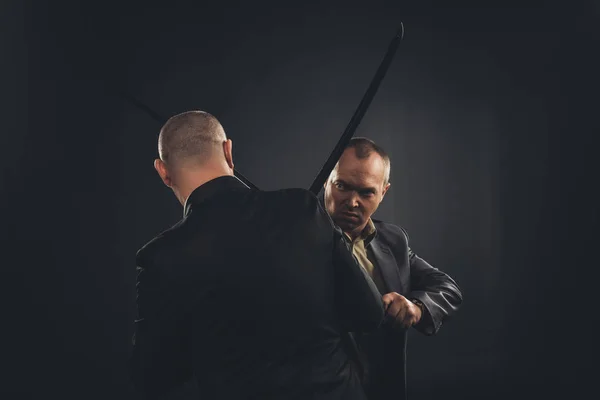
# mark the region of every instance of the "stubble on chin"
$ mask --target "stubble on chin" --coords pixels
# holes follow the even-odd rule
[[[334,223],[344,232],[351,232],[357,228],[357,224],[350,224],[346,221],[342,219],[333,219]]]

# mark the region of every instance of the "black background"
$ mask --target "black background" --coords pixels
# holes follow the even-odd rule
[[[408,358],[410,399],[558,398],[583,393],[597,369],[592,353],[598,215],[596,136],[599,132],[597,91],[599,2],[446,2],[354,1],[313,3],[219,2],[110,3],[104,2],[2,2],[1,18],[2,78],[2,220],[3,398],[42,398],[115,399],[136,398],[128,383],[127,368],[135,307],[135,252],[142,244],[181,218],[181,207],[153,170],[159,124],[118,96],[119,90],[129,92],[166,117],[190,109],[203,109],[219,117],[233,143],[236,167],[261,188],[309,187],[358,104],[401,20],[407,31],[391,67],[356,135],[370,137],[387,149],[392,159],[392,186],[376,216],[407,228],[414,251],[456,279],[465,293],[463,309],[433,338],[410,332]],[[177,395],[189,399],[193,388]]]

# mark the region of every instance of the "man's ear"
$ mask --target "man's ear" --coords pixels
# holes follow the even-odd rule
[[[382,200],[383,198],[389,189],[391,185],[391,183],[387,183],[387,184],[384,188],[382,192]]]
[[[234,167],[234,166],[232,154],[232,141],[231,139],[227,139],[223,144],[223,149],[225,158],[228,165],[233,171]]]
[[[172,181],[166,166],[164,162],[163,161],[159,159],[155,159],[154,163],[154,167],[163,182],[167,187],[171,187],[172,185]]]
[[[323,187],[326,188],[328,183],[333,180],[337,179],[337,173],[339,165],[339,161],[338,161],[333,169],[330,173],[330,174],[325,181]]]

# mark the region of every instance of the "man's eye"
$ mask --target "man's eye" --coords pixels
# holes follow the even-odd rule
[[[362,192],[361,195],[364,197],[372,197],[374,194],[374,192],[370,191],[366,192]]]
[[[335,184],[336,188],[340,189],[340,190],[344,189],[344,185],[343,184],[338,182],[338,183]]]

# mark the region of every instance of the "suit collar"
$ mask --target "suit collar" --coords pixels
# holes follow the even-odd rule
[[[234,176],[225,175],[213,179],[196,188],[189,196],[186,200],[184,208],[184,217],[186,217],[194,206],[197,206],[206,201],[206,200],[220,192],[233,189],[248,188],[244,183]]]
[[[367,245],[376,237],[377,233],[377,231],[373,221],[370,217],[369,220],[366,226],[361,234],[362,237],[365,242],[365,245]]]
[[[370,247],[378,267],[380,271],[386,286],[389,292],[396,292],[403,293],[405,290],[398,268],[396,259],[390,248],[380,240],[371,240]]]

